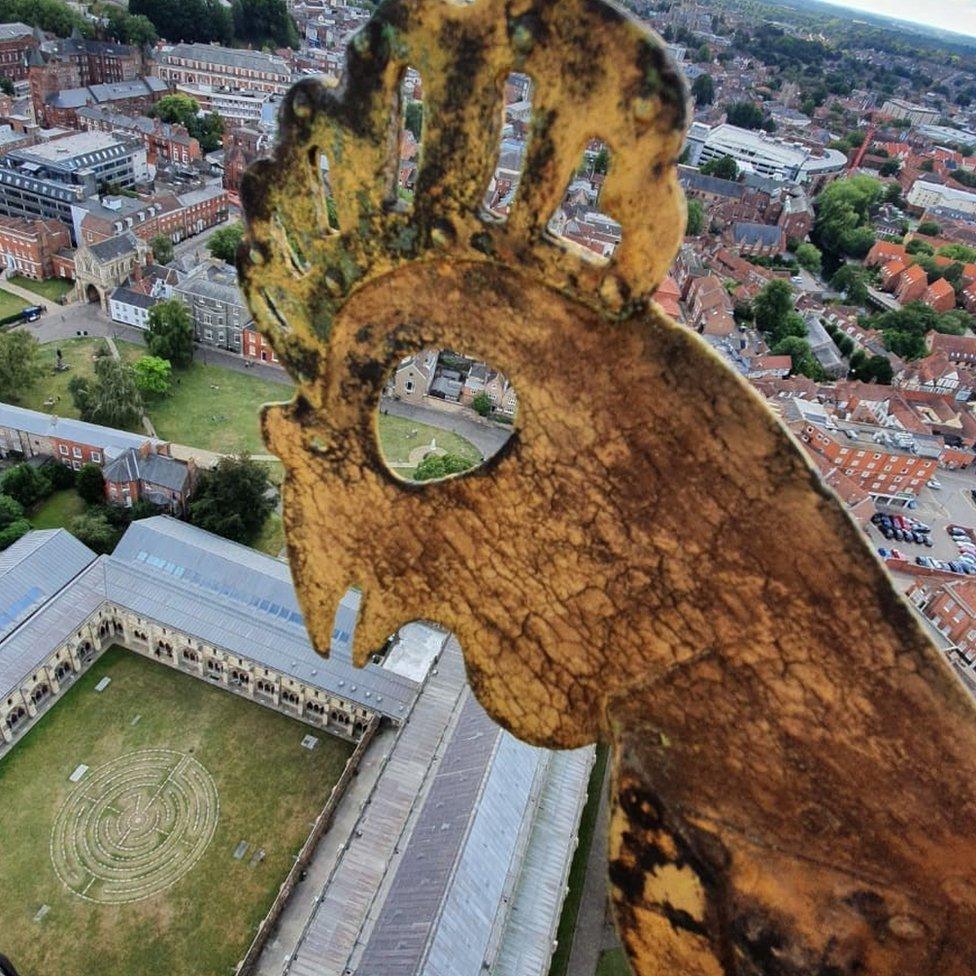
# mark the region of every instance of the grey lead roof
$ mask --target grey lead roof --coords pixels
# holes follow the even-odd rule
[[[93,561],[95,554],[64,529],[31,531],[0,554],[0,642],[32,613]]]
[[[167,488],[176,491],[183,491],[189,475],[187,464],[174,458],[153,452],[143,457],[136,449],[130,449],[104,467],[103,474],[106,482],[122,482],[141,481]]]
[[[89,251],[101,261],[109,261],[138,250],[135,236],[129,230],[122,234],[88,246]]]
[[[106,600],[153,621],[213,645],[234,656],[280,671],[310,686],[358,704],[375,713],[402,721],[408,716],[421,684],[372,662],[361,670],[353,665],[349,648],[361,596],[350,590],[341,601],[329,658],[318,656],[308,640],[286,564],[163,515],[132,523],[112,555],[97,557],[63,530],[29,533],[0,559],[0,598],[6,599],[9,623],[7,636],[0,636],[0,695],[11,691]]]
[[[113,457],[131,447],[139,447],[152,440],[148,437],[69,418],[60,417],[0,402],[0,426],[47,438],[60,438],[103,449],[107,457]]]

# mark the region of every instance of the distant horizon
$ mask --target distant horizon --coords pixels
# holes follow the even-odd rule
[[[976,0],[901,0],[824,0],[829,4],[847,9],[853,13],[859,12],[876,14],[969,36],[976,37]]]

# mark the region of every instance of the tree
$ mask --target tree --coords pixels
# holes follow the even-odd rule
[[[101,468],[95,463],[86,463],[79,469],[76,480],[76,489],[79,496],[90,505],[102,504],[105,499],[105,481]]]
[[[28,508],[49,495],[51,490],[51,484],[45,472],[36,468],[31,465],[24,463],[15,466],[7,470],[0,480],[0,492],[14,499],[24,508]]]
[[[7,548],[32,529],[30,522],[22,518],[11,523],[0,531],[0,550]]]
[[[493,404],[490,398],[486,393],[482,391],[475,396],[472,401],[472,407],[481,417],[486,417],[493,411]]]
[[[91,380],[76,376],[69,383],[69,391],[83,420],[117,428],[133,427],[141,418],[143,413],[143,401],[136,381],[135,372],[132,366],[110,357],[98,358],[95,364],[95,377]]]
[[[818,382],[825,379],[825,373],[820,363],[815,357],[807,340],[798,336],[786,336],[771,348],[774,355],[790,355],[792,364],[792,373],[806,376]]]
[[[234,0],[233,9],[234,34],[236,39],[258,45],[270,44],[275,47],[299,48],[299,33],[284,0]]]
[[[961,244],[951,244],[942,246],[936,252],[940,256],[949,258],[954,261],[960,261],[966,263],[976,262],[976,248]]]
[[[704,175],[712,176],[727,180],[736,180],[738,176],[738,166],[733,157],[726,155],[719,158],[707,162],[700,167],[700,172]]]
[[[882,177],[891,177],[897,175],[901,168],[901,164],[899,160],[895,158],[889,158],[880,167],[879,172]]]
[[[610,164],[610,156],[609,151],[606,146],[601,146],[594,159],[593,164],[593,173],[606,174]]]
[[[715,97],[715,86],[712,77],[707,73],[703,73],[696,78],[691,87],[691,93],[698,107],[704,107],[713,104]]]
[[[712,51],[707,43],[702,43],[696,52],[695,57],[695,61],[698,63],[709,63],[712,59]]]
[[[105,5],[102,10],[102,15],[107,22],[106,31],[110,37],[123,43],[142,47],[155,45],[158,40],[158,34],[151,21],[143,15],[130,15],[120,7],[110,3]]]
[[[22,22],[42,29],[63,37],[68,37],[74,30],[78,30],[84,37],[91,37],[91,25],[80,15],[59,0],[0,0],[0,23]]]
[[[848,301],[852,304],[863,305],[867,303],[869,297],[868,293],[867,276],[863,268],[849,263],[844,263],[832,277],[830,283],[834,289],[845,293]]]
[[[404,116],[404,126],[406,130],[410,131],[414,138],[419,142],[421,138],[423,119],[423,103],[415,100],[410,100],[406,105]]]
[[[45,474],[50,482],[53,491],[58,491],[74,487],[76,482],[76,471],[67,464],[53,461],[44,467]]]
[[[219,229],[211,235],[207,243],[208,250],[216,258],[230,264],[235,263],[237,251],[244,236],[244,228],[242,223],[236,222]]]
[[[473,466],[472,462],[459,456],[447,453],[443,455],[429,455],[423,459],[414,472],[413,479],[417,481],[428,481],[441,479],[468,470]]]
[[[164,360],[176,368],[187,368],[193,360],[193,323],[186,305],[178,297],[157,303],[150,309],[146,337],[147,346],[151,356]]]
[[[822,269],[822,255],[819,249],[815,245],[808,243],[802,243],[795,250],[795,254],[797,261],[801,267],[814,274],[819,274]]]
[[[80,541],[94,551],[102,554],[112,552],[118,540],[119,531],[113,526],[104,512],[96,510],[87,512],[75,517],[69,525],[69,531]]]
[[[764,121],[764,114],[760,107],[750,101],[739,101],[726,106],[726,115],[728,123],[742,128],[754,130],[761,128]]]
[[[273,487],[266,469],[245,455],[237,457],[222,457],[214,468],[202,473],[189,506],[190,521],[200,527],[235,541],[247,544],[257,535],[275,504]]]
[[[147,355],[139,358],[133,365],[137,387],[144,396],[155,397],[160,397],[168,393],[171,385],[171,363],[166,359],[152,355]]]
[[[933,256],[935,252],[933,247],[929,243],[918,238],[913,238],[906,246],[906,253],[910,255],[918,255]]]
[[[0,76],[0,91],[7,95],[11,96],[15,95],[15,91],[13,83],[9,77],[5,76]]]
[[[152,249],[155,260],[160,264],[167,264],[174,259],[174,245],[170,238],[162,234],[156,234],[149,242]]]
[[[214,112],[201,114],[199,103],[191,97],[180,93],[165,96],[151,108],[147,114],[160,119],[165,122],[184,126],[190,135],[198,140],[204,152],[210,152],[220,147],[222,143],[223,123],[220,117]]]
[[[837,180],[825,187],[817,199],[817,217],[815,225],[815,236],[822,249],[838,257],[846,255],[857,257],[865,256],[876,238],[871,227],[872,212],[885,192],[882,182],[861,174],[850,178]]]
[[[688,201],[687,208],[687,214],[686,235],[696,237],[702,234],[705,226],[705,216],[704,209],[700,201],[693,199]]]
[[[34,386],[42,374],[42,369],[38,361],[39,345],[34,336],[22,330],[16,330],[0,334],[0,400],[17,403],[23,394]]]
[[[232,12],[221,4],[219,0],[130,0],[128,7],[130,15],[143,15],[149,19],[160,36],[170,41],[175,41],[229,44],[233,40],[234,28]]]
[[[787,317],[794,307],[794,297],[792,289],[788,282],[782,279],[775,279],[766,284],[753,301],[753,307],[756,325],[760,331],[776,334],[782,329]]]
[[[23,518],[24,514],[24,507],[15,499],[8,495],[0,494],[0,529],[5,529],[13,522],[17,521]]]
[[[936,237],[941,233],[941,227],[936,221],[922,221],[918,227],[918,233],[925,236]]]

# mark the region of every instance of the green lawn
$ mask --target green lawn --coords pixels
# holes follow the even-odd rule
[[[268,517],[258,536],[253,542],[252,547],[274,557],[278,557],[285,545],[285,535],[281,516],[273,511]]]
[[[623,949],[617,948],[604,951],[601,955],[595,976],[633,976]]]
[[[78,338],[43,344],[40,348],[39,357],[43,370],[42,378],[30,389],[24,392],[19,399],[19,405],[35,410],[77,419],[79,415],[68,391],[68,384],[73,376],[94,376],[94,354],[105,340],[93,338]],[[117,340],[116,344],[122,357],[131,362],[146,352],[140,345]],[[57,349],[62,350],[63,360],[70,368],[62,372],[54,372]]]
[[[569,873],[568,888],[557,931],[557,948],[552,958],[548,976],[564,976],[568,966],[584,884],[587,863],[593,838],[609,754],[609,747],[602,745],[597,747],[596,759],[589,778],[587,799],[581,818],[578,834],[578,843]]]
[[[0,763],[0,887],[5,897],[0,919],[0,944],[22,973],[67,976],[216,976],[233,972],[351,752],[350,745],[197,679],[120,649],[110,649]],[[172,835],[200,856],[168,886],[140,900],[107,904],[105,892],[118,882],[71,874],[59,852],[81,850],[89,840],[112,852],[113,865],[126,873],[121,883],[129,886],[136,875],[140,884],[184,853]],[[76,814],[58,817],[69,795],[99,781],[99,768],[118,759],[129,765],[129,794],[117,793],[106,801],[79,801]],[[187,773],[175,779],[186,787],[182,796],[163,791],[173,775],[135,782],[132,778],[133,753],[158,749],[174,769],[206,770],[191,782]],[[199,843],[178,805],[188,795],[194,812],[205,808],[213,836]],[[77,787],[68,778],[80,763],[92,767]],[[317,748],[307,751],[299,742],[310,731],[320,739]],[[104,675],[113,680],[101,694],[92,689]],[[241,841],[248,845],[243,858],[233,857]],[[56,828],[65,826],[72,842],[64,842]],[[98,830],[80,827],[88,819]],[[54,868],[56,857],[66,881]],[[130,864],[144,858],[138,871]]]
[[[290,400],[293,394],[293,387],[286,382],[268,382],[249,372],[243,373],[218,366],[194,362],[187,370],[173,371],[174,383],[171,395],[149,406],[149,415],[160,437],[173,442],[222,453],[237,453],[244,451],[255,454],[267,453],[259,428],[259,410],[264,403]]]
[[[39,281],[18,275],[9,277],[9,281],[13,284],[35,293],[53,303],[60,303],[63,297],[74,288],[74,280],[59,278],[52,278]]]
[[[15,314],[27,307],[30,303],[4,289],[0,288],[0,318],[4,318]]]
[[[74,517],[83,513],[87,507],[85,503],[74,489],[69,488],[55,492],[36,507],[33,511],[28,513],[29,520],[35,529],[67,528],[68,524]]]
[[[436,446],[451,454],[458,455],[477,465],[483,460],[483,456],[477,448],[467,440],[452,432],[389,414],[381,414],[377,417],[381,452],[388,465],[401,477],[410,479],[417,463],[410,464],[411,451],[429,445],[436,440]]]

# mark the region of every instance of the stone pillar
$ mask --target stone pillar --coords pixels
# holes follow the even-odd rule
[[[51,689],[52,697],[60,693],[60,683],[54,673],[54,669],[48,666],[47,672],[48,681]]]
[[[4,741],[8,743],[12,742],[14,738],[13,733],[8,726],[5,717],[0,722],[0,732]]]
[[[31,717],[36,717],[38,713],[35,705],[31,699],[29,694],[22,688],[21,693],[25,707],[27,708],[28,714]]]

